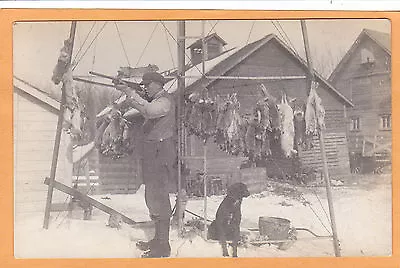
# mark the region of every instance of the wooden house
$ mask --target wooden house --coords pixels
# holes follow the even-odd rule
[[[214,78],[186,79],[186,92],[188,93],[206,86],[208,90],[223,96],[235,92],[241,105],[240,110],[242,114],[250,113],[257,101],[261,96],[258,86],[260,83],[264,84],[271,94],[279,100],[283,92],[290,98],[296,98],[296,102],[300,105],[305,103],[308,93],[307,81],[305,77],[309,71],[306,62],[274,34],[270,34],[241,48],[234,49],[206,63],[206,72],[208,76],[253,77],[303,77],[295,79],[262,79],[258,80],[250,79],[222,79]],[[346,175],[350,173],[346,134],[347,120],[347,110],[352,106],[352,102],[341,93],[320,75],[316,72],[316,78],[319,85],[317,92],[322,99],[322,103],[326,111],[326,119],[327,133],[326,144],[329,170],[332,175]],[[211,175],[226,177],[236,180],[241,178],[239,167],[244,157],[231,157],[221,150],[210,140],[207,147],[207,167]],[[282,156],[270,160],[265,163],[267,175],[281,177],[291,176],[295,171],[295,164],[293,159],[289,159]],[[203,143],[195,137],[191,136],[186,139],[185,147],[187,154],[187,162],[197,162],[188,164],[196,169],[202,170],[202,161],[197,159],[203,155]],[[315,168],[316,172],[321,172],[322,164],[318,139],[315,139],[315,147],[310,151],[300,150],[298,159],[302,166]],[[190,77],[201,75],[201,63],[185,72]]]
[[[392,125],[391,98],[391,42],[390,34],[364,29],[358,36],[353,44],[334,70],[329,79],[332,84],[355,105],[348,110],[348,119],[347,126],[349,150],[352,161],[352,168],[354,172],[371,170],[372,164],[375,160],[382,161],[382,165],[378,163],[377,167],[390,163],[391,155],[391,139],[392,135],[391,130]]]

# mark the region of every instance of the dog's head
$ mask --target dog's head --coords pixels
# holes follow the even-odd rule
[[[235,183],[228,187],[227,192],[227,196],[229,196],[236,200],[242,199],[244,197],[248,197],[250,194],[246,185],[247,184],[241,183]]]

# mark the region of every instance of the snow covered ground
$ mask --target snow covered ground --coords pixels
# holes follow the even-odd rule
[[[16,215],[15,228],[15,258],[132,258],[139,257],[142,252],[135,248],[135,242],[139,239],[151,238],[152,230],[137,229],[124,224],[118,229],[108,227],[108,215],[94,208],[92,220],[86,221],[82,220],[83,211],[74,211],[74,217],[68,218],[66,212],[53,212],[49,229],[42,229],[43,213]],[[342,256],[391,256],[392,238],[392,196],[390,175],[360,176],[357,183],[332,188],[337,227]],[[330,230],[327,218],[328,208],[325,187],[316,187],[312,189],[301,187],[294,188],[284,184],[272,183],[262,193],[254,194],[242,201],[242,228],[250,227],[257,228],[259,216],[271,216],[287,218],[291,221],[292,227],[301,227],[306,228],[320,235],[330,235],[326,229]],[[239,257],[301,257],[334,256],[333,244],[330,239],[315,240],[309,232],[298,231],[297,240],[288,250],[281,250],[274,245],[239,247]],[[221,249],[217,242],[206,241],[195,232],[185,238],[178,237],[176,230],[172,228],[171,237],[172,257],[221,257]],[[134,220],[141,221],[149,220],[144,200],[144,191],[142,187],[135,195],[108,195],[94,196],[100,201],[116,209]],[[207,214],[213,220],[217,208],[224,196],[213,196],[208,198]],[[203,215],[203,200],[188,200],[187,209],[199,215]],[[175,197],[171,195],[171,204],[175,203]],[[193,217],[187,214],[185,219],[189,220]]]

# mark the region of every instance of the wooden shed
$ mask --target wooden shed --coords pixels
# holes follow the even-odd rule
[[[50,175],[57,122],[60,104],[43,91],[18,78],[14,78],[14,90],[13,94],[14,116],[14,184],[15,206],[15,217],[23,214],[21,213],[43,211],[44,213],[47,194],[47,187],[44,183],[44,179]],[[68,145],[68,135],[62,135],[56,176],[57,180],[71,186],[71,177],[66,176],[66,167],[72,163],[66,158],[66,148]],[[66,201],[67,196],[61,192],[54,190],[53,203],[62,203]]]
[[[208,76],[253,77],[292,77],[297,76],[305,77],[308,73],[307,63],[274,34],[269,34],[263,38],[238,49],[233,50],[207,63],[206,70]],[[261,83],[265,85],[272,95],[280,100],[283,92],[290,98],[295,98],[298,104],[305,103],[308,93],[307,81],[303,78],[293,79],[260,80],[248,79],[217,79],[203,78],[186,82],[186,92],[191,92],[202,87],[206,87],[210,90],[222,96],[232,93],[237,93],[241,114],[250,113],[261,95],[257,86]],[[326,111],[326,117],[327,135],[326,144],[329,170],[332,175],[346,175],[350,173],[346,134],[347,118],[347,110],[352,106],[352,102],[341,93],[320,75],[316,72],[316,78],[319,85],[317,92],[321,99]],[[240,177],[239,165],[242,159],[230,156],[219,150],[213,142],[209,140],[207,156],[209,164],[209,172],[232,174],[231,177]],[[275,157],[266,163],[266,171],[268,176],[284,177],[293,175],[295,167],[295,160],[286,158],[282,154],[282,157]],[[314,148],[309,151],[300,150],[298,159],[302,166],[315,168],[317,172],[322,170],[322,162],[319,149],[319,142],[316,138]],[[189,156],[201,156],[203,152],[203,144],[195,136],[187,137],[186,150]],[[201,64],[187,71],[191,77],[201,70]],[[221,166],[214,166],[219,162]]]
[[[392,122],[391,101],[391,39],[390,34],[366,29],[364,29],[355,40],[353,44],[334,70],[329,79],[334,86],[344,95],[352,101],[355,106],[348,110],[348,114],[347,129],[349,141],[349,150],[352,157],[352,169],[357,172],[361,167],[361,163],[360,158],[370,162],[371,158],[382,161],[382,164],[390,163],[391,155]]]

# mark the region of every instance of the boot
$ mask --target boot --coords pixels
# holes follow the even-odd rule
[[[154,222],[155,227],[155,231],[154,238],[148,241],[140,241],[142,240],[137,241],[136,246],[139,250],[146,251],[150,250],[151,248],[155,247],[158,242],[160,223],[159,219],[155,217],[151,217]]]
[[[168,219],[166,220],[160,220],[158,223],[158,240],[155,240],[155,242],[153,246],[147,251],[142,254],[142,258],[156,258],[169,257],[171,253],[171,250],[169,242],[169,238],[170,220]]]

